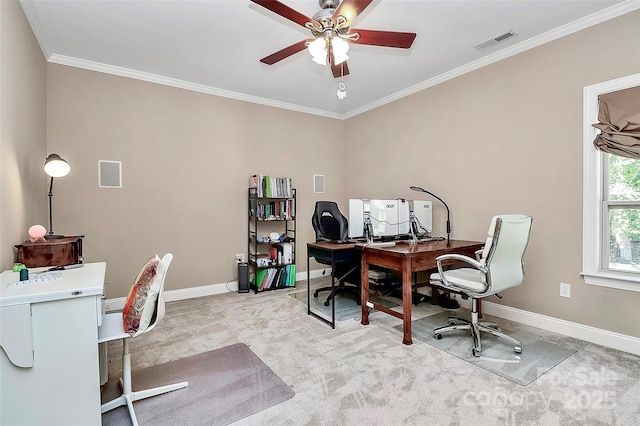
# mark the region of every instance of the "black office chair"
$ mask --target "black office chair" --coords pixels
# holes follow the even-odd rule
[[[316,241],[345,242],[348,240],[348,223],[347,219],[339,210],[337,203],[330,201],[317,201],[312,219],[312,225],[314,229],[316,237]],[[314,291],[314,297],[318,297],[318,293],[322,291],[330,291],[334,289],[323,304],[328,307],[332,299],[339,294],[346,293],[355,296],[357,304],[361,305],[360,290],[360,263],[359,258],[355,257],[346,261],[334,262],[332,273],[332,278],[338,280],[338,285],[334,287],[323,287]],[[332,265],[331,258],[326,257],[314,256],[315,260],[321,264]],[[355,286],[346,286],[347,283],[353,284]]]

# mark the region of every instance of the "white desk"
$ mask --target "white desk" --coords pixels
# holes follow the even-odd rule
[[[106,262],[86,264],[80,268],[62,271],[60,277],[51,281],[9,286],[13,282],[19,281],[19,273],[7,271],[0,273],[0,386],[0,425],[101,425],[97,332],[101,317],[101,299],[103,292]],[[30,278],[36,278],[35,272],[42,271],[47,268],[30,268]]]

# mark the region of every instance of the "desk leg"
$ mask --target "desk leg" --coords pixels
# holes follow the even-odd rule
[[[411,329],[412,309],[412,284],[411,267],[410,259],[408,258],[404,260],[402,275],[402,283],[403,305],[403,344],[408,345],[412,345],[412,333]]]
[[[310,257],[311,256],[307,255],[307,309],[307,314],[309,315],[311,314],[310,303]]]
[[[369,309],[367,305],[369,301],[369,266],[367,262],[366,255],[366,251],[363,250],[361,257],[361,320],[362,325],[369,325]]]
[[[332,284],[331,289],[331,309],[332,313],[331,320],[331,325],[332,329],[335,329],[335,273],[336,269],[335,264],[335,259],[334,257],[335,253],[333,250],[331,253],[331,265],[332,269],[331,276],[331,280]]]

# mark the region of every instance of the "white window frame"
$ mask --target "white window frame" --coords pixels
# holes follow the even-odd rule
[[[604,224],[602,204],[603,200],[603,182],[605,169],[604,154],[593,146],[593,142],[597,134],[597,130],[591,125],[597,122],[598,108],[598,95],[634,87],[640,85],[640,73],[625,77],[585,87],[583,91],[583,235],[583,267],[582,274],[587,284],[632,291],[640,292],[640,274],[610,271],[602,268],[604,250],[603,237],[603,228]]]

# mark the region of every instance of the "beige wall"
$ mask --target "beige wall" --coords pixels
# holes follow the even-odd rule
[[[28,238],[28,227],[35,223],[41,223],[47,227],[47,180],[42,168],[46,157],[46,106],[45,102],[46,62],[20,6],[17,1],[0,1],[0,77],[1,82],[0,131],[0,270],[10,269],[15,259],[14,245],[24,241]]]
[[[365,152],[361,166],[346,169],[347,197],[415,197],[420,195],[407,189],[411,185],[422,186],[443,198],[451,207],[453,238],[484,240],[491,216],[502,213],[525,213],[534,216],[532,236],[526,259],[527,284],[505,293],[502,301],[492,297],[495,302],[537,313],[639,337],[640,293],[586,285],[580,274],[582,267],[582,92],[584,86],[640,72],[640,12],[635,12],[528,51],[348,120],[346,157]],[[434,199],[434,228],[444,236],[445,209]],[[571,283],[571,299],[559,297],[559,282]],[[596,56],[594,52],[605,53],[606,59]]]
[[[46,222],[46,178],[39,176],[45,152],[60,153],[73,167],[70,176],[56,180],[54,215],[56,233],[85,234],[85,260],[109,262],[107,298],[124,297],[141,264],[151,253],[172,251],[176,257],[166,283],[169,290],[221,283],[235,279],[234,254],[246,251],[246,188],[248,176],[255,173],[290,176],[298,190],[298,272],[306,269],[305,243],[314,240],[310,219],[316,199],[337,199],[345,211],[348,197],[416,197],[408,185],[422,185],[443,197],[452,209],[453,237],[483,240],[490,217],[497,213],[522,212],[534,215],[534,229],[527,257],[527,285],[505,293],[501,304],[639,337],[637,325],[640,294],[585,285],[581,277],[582,211],[582,87],[640,71],[640,20],[640,13],[635,12],[521,54],[343,122],[52,64],[46,66],[46,152],[41,142],[44,126],[42,61],[24,58],[20,49],[6,50],[5,35],[31,40],[27,52],[36,49],[21,12],[22,27],[5,30],[7,10],[16,16],[20,8],[2,3],[2,49],[2,247],[6,248],[24,239],[25,228],[37,219]],[[97,163],[99,159],[123,161],[123,189],[97,188]],[[5,70],[18,74],[20,65],[5,66],[7,56],[36,66],[28,73],[37,83],[16,89],[16,95],[5,95]],[[11,120],[5,118],[5,104],[13,105],[26,96],[31,106]],[[312,193],[312,174],[326,174],[327,194]],[[436,202],[434,223],[439,233],[444,233],[444,211]],[[572,283],[571,299],[559,298],[559,282]],[[7,132],[5,123],[23,122],[23,132]],[[25,146],[16,138],[25,134],[31,135]],[[2,251],[3,268],[10,266],[7,253]],[[360,164],[346,163],[345,158],[361,158]],[[593,52],[607,52],[605,60],[599,60]]]
[[[339,136],[345,124],[341,121],[323,118],[59,65],[49,64],[47,85],[48,149],[62,155],[72,166],[70,175],[56,181],[55,231],[66,234],[85,234],[84,254],[87,261],[107,261],[107,297],[125,297],[140,266],[153,253],[173,252],[175,257],[166,285],[169,290],[234,281],[237,273],[233,254],[247,251],[247,187],[250,175],[257,174],[291,177],[298,192],[298,271],[306,270],[305,242],[314,240],[310,220],[316,199],[343,199],[344,143]],[[123,189],[98,188],[98,160],[122,161]],[[327,175],[326,194],[314,194],[312,188],[313,173]]]

